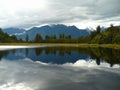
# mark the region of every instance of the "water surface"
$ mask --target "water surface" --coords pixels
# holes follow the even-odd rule
[[[0,51],[0,90],[97,90],[119,90],[120,86],[120,50],[117,50],[105,48],[87,48],[67,47],[41,47],[39,48],[35,47],[29,48],[31,47],[27,48],[22,48],[14,49],[10,50],[6,49]]]

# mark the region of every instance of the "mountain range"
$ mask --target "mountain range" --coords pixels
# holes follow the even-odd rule
[[[11,35],[16,35],[27,31],[24,29],[16,28],[10,27],[12,28],[7,28],[3,29],[3,32],[8,34]]]
[[[71,35],[72,38],[77,38],[81,36],[88,36],[90,34],[90,30],[88,28],[86,29],[79,29],[75,26],[67,26],[62,24],[58,24],[56,25],[47,25],[39,27],[34,27],[28,30],[16,28],[7,28],[3,29],[3,33],[4,32],[10,35],[16,35],[18,39],[23,39],[24,41],[27,34],[29,36],[29,40],[33,40],[35,38],[36,34],[40,34],[42,36],[43,40],[47,34],[49,36],[56,35],[56,37],[59,37],[60,34],[64,34],[66,36]]]

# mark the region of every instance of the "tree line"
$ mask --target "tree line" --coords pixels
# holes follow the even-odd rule
[[[114,26],[112,25],[104,30],[101,30],[103,29],[99,26],[97,26],[96,30],[91,31],[90,35],[88,36],[82,36],[78,38],[72,38],[72,36],[71,35],[65,36],[64,34],[60,34],[59,36],[54,35],[48,36],[50,35],[46,35],[44,39],[43,38],[40,33],[36,34],[36,35],[34,39],[35,40],[30,40],[29,36],[28,35],[27,33],[25,39],[26,40],[18,39],[17,38],[15,35],[10,36],[6,33],[3,32],[1,28],[0,31],[0,42],[17,43],[15,42],[26,43],[80,43],[95,44],[120,44],[120,27]]]
[[[38,43],[80,43],[95,44],[120,44],[120,27],[115,26],[111,25],[111,26],[105,29],[106,30],[101,30],[103,29],[99,26],[97,26],[96,30],[91,31],[90,35],[88,36],[84,36],[86,37],[82,36],[80,37],[75,39],[70,36],[72,35],[65,36],[64,34],[60,34],[58,38],[56,35],[54,35],[50,36],[46,35],[44,40],[40,34],[38,34],[36,35],[34,40],[31,41],[27,39],[29,39],[28,35],[26,35],[26,42],[30,41],[29,42]]]
[[[71,37],[71,35],[65,36],[64,34],[60,34],[58,38],[56,35],[50,35],[52,36],[46,35],[44,40],[40,34],[36,34],[35,38],[33,39],[35,40],[29,40],[29,37],[27,33],[26,36],[25,40],[26,42],[35,43],[69,43],[73,41],[74,41]]]

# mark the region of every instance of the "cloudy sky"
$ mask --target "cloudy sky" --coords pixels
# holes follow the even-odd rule
[[[62,24],[71,25],[75,25],[80,28],[92,27],[96,27],[98,25],[107,26],[112,23],[112,24],[116,25],[120,25],[120,0],[0,0],[0,27],[4,28],[8,27],[12,27],[29,28],[35,26],[37,26],[49,24]]]

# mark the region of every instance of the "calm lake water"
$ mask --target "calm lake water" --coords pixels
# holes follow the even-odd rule
[[[30,48],[10,49],[11,50],[1,48],[0,51],[0,90],[120,90],[120,50],[117,50],[105,48],[87,48],[67,47],[41,47],[37,48],[37,47],[32,48],[28,47]]]

